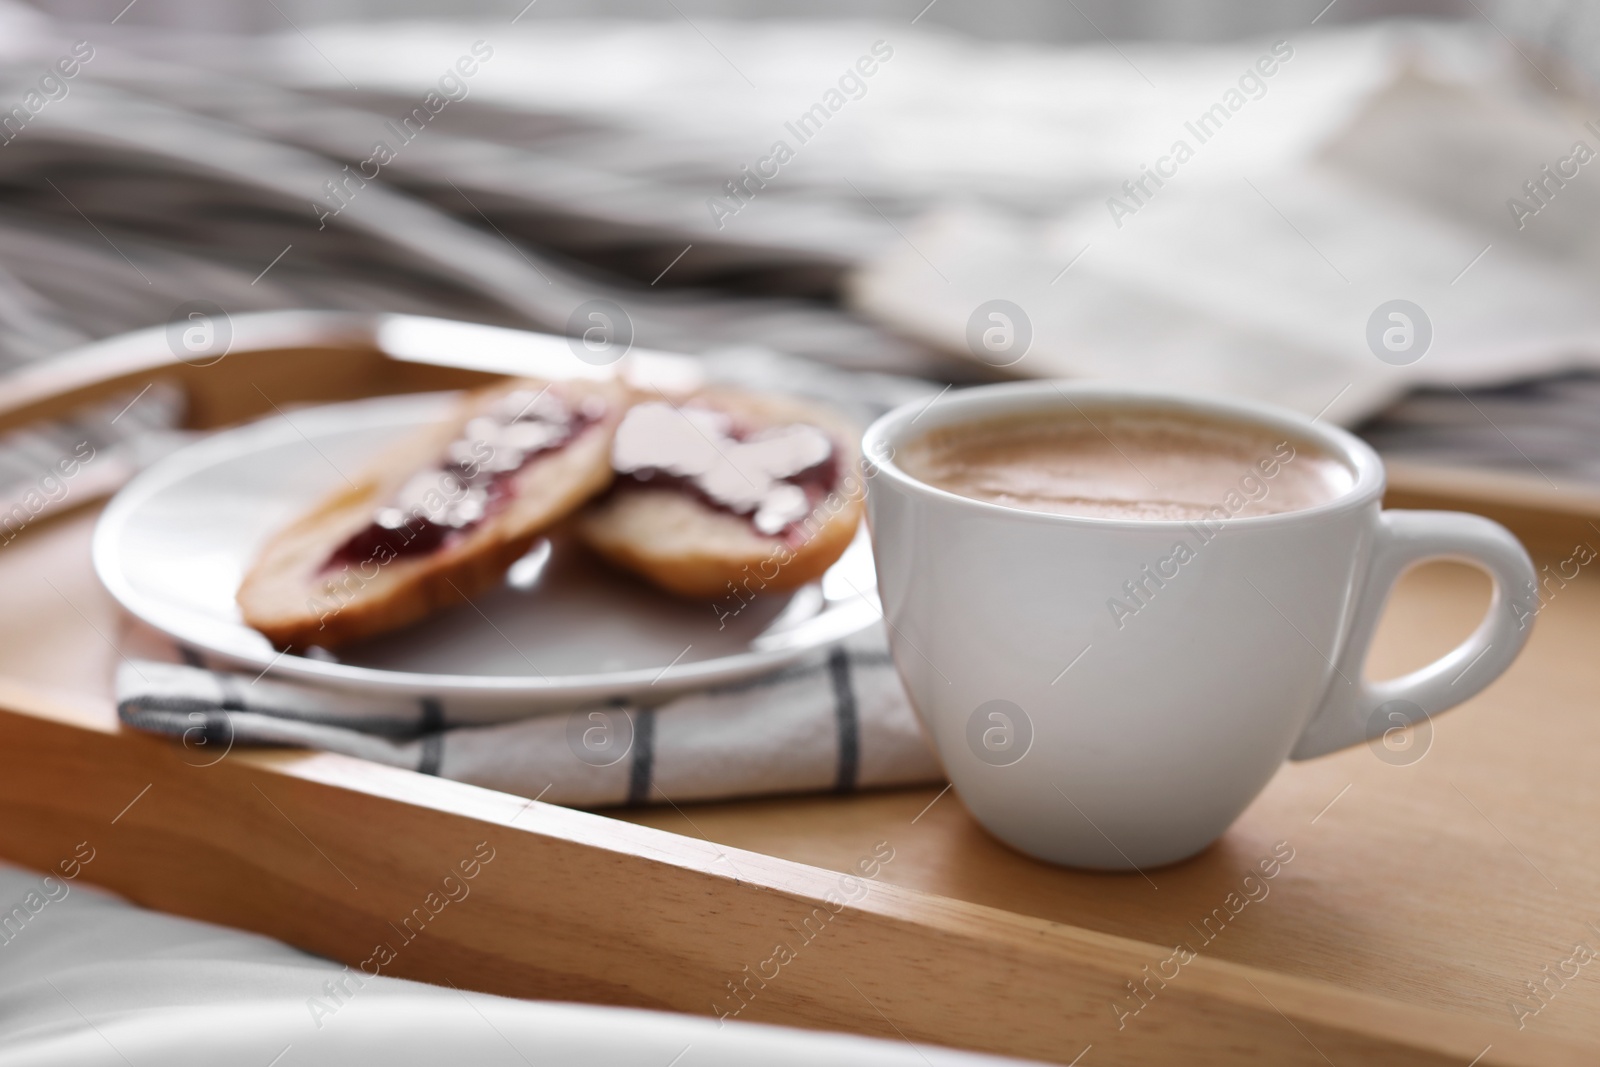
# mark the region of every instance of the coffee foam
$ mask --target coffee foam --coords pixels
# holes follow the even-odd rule
[[[1126,408],[1098,409],[1082,409],[972,422],[931,431],[904,448],[897,462],[913,477],[959,495],[1022,510],[1074,516],[1142,520],[1177,520],[1268,515],[1301,510],[1340,496],[1354,485],[1354,473],[1341,461],[1308,441],[1258,426],[1161,411]]]

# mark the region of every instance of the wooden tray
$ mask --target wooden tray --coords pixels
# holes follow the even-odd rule
[[[954,795],[931,789],[590,814],[325,753],[236,750],[211,767],[179,745],[119,729],[109,693],[121,620],[88,568],[93,505],[30,528],[0,551],[0,856],[50,868],[88,840],[97,854],[82,875],[147,906],[262,932],[357,966],[383,941],[399,946],[385,973],[511,995],[625,1004],[866,1033],[1077,1064],[1592,1064],[1600,1062],[1600,966],[1576,946],[1600,946],[1600,861],[1591,853],[1600,806],[1600,718],[1592,713],[1600,682],[1600,583],[1586,569],[1551,592],[1526,653],[1494,687],[1437,722],[1423,758],[1398,766],[1364,747],[1284,768],[1225,838],[1197,860],[1140,875],[1090,874],[1051,868],[1013,853],[981,832]],[[235,321],[235,352],[211,368],[174,365],[157,331],[121,340],[10,380],[0,404],[0,432],[163,378],[187,390],[195,427],[217,426],[298,402],[470,384],[482,374],[386,357],[366,320],[266,315]],[[1588,492],[1472,473],[1396,470],[1391,504],[1478,509],[1510,524],[1556,572],[1580,541],[1600,546],[1600,499]],[[1417,569],[1400,583],[1375,648],[1376,673],[1393,674],[1439,655],[1472,628],[1487,601],[1487,581],[1469,568],[1442,563]],[[406,942],[396,930],[450,869],[485,840],[497,853],[471,895]],[[1263,860],[1292,854],[1269,881],[1243,881]],[[1199,950],[1189,963],[1171,963],[1179,941]]]

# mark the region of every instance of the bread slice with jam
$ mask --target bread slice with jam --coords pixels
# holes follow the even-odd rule
[[[268,541],[236,595],[244,620],[279,648],[330,647],[406,626],[442,607],[459,603],[491,588],[542,533],[608,487],[612,480],[611,440],[632,399],[621,385],[609,382],[518,379],[466,394],[447,418],[396,448]]]
[[[676,594],[696,598],[745,597],[759,592],[792,590],[821,576],[849,546],[861,518],[863,497],[856,428],[830,411],[794,399],[723,389],[707,389],[686,397],[644,399],[628,411],[614,436],[611,458],[616,477],[609,491],[580,513],[575,525],[584,541],[604,558]]]

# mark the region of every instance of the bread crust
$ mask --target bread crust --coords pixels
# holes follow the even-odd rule
[[[573,381],[554,383],[517,379],[466,394],[447,418],[382,456],[349,486],[332,494],[269,540],[236,595],[245,622],[262,633],[278,648],[334,647],[413,623],[442,607],[462,603],[494,586],[513,562],[527,552],[539,535],[611,484],[611,437],[631,401],[622,386],[607,382]],[[374,557],[328,570],[324,565],[336,550],[369,524],[375,511],[391,500],[408,477],[432,465],[471,417],[514,390],[547,388],[573,406],[593,396],[605,401],[606,413],[556,450],[534,456],[512,476],[513,496],[507,507],[472,528],[458,541],[422,555]]]
[[[744,424],[762,427],[800,423],[819,427],[832,441],[837,464],[836,484],[789,536],[772,537],[759,533],[745,517],[718,510],[682,490],[628,485],[596,501],[582,512],[575,523],[578,534],[597,554],[669,591],[685,597],[707,599],[795,589],[820,577],[847,549],[861,520],[864,492],[859,470],[858,432],[852,424],[826,410],[796,400],[723,389],[708,389],[678,401],[679,406],[707,407],[730,414]]]

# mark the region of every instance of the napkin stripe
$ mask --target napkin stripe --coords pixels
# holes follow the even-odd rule
[[[642,805],[648,801],[652,789],[653,777],[655,709],[645,709],[635,712],[633,727],[633,761],[630,774],[627,805]]]
[[[838,770],[834,792],[846,793],[855,791],[857,787],[860,757],[860,734],[858,706],[852,681],[850,659],[844,648],[834,648],[828,657],[828,666],[833,688],[838,729]]]
[[[442,760],[444,735],[439,732],[433,732],[422,737],[419,745],[420,755],[417,770],[421,773],[438,777]]]
[[[441,703],[437,698],[430,696],[424,696],[420,700],[422,716],[418,731],[428,734],[436,733],[444,727],[444,715]]]
[[[441,732],[444,724],[443,710],[439,699],[429,696],[425,696],[420,699],[421,718],[418,728],[422,735],[419,746],[419,761],[417,769],[419,773],[437,776],[442,762],[443,748],[443,736]]]

